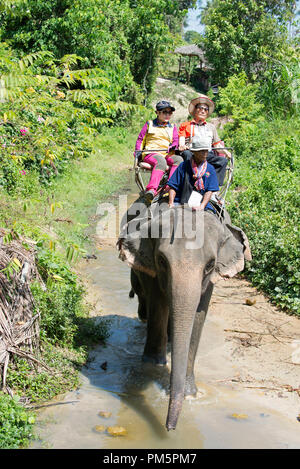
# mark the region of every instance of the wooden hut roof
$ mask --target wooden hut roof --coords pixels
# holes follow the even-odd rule
[[[184,55],[189,56],[197,56],[203,60],[204,62],[204,55],[203,50],[199,48],[196,44],[189,44],[191,45],[182,46],[175,49],[174,52],[176,54]]]

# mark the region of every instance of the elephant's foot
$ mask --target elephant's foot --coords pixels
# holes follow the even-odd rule
[[[185,389],[184,393],[185,397],[190,396],[196,396],[198,390],[196,385],[195,383],[194,376],[189,376],[191,377],[186,377],[185,388]]]
[[[165,355],[153,354],[143,354],[142,359],[143,362],[145,363],[149,363],[155,365],[166,365],[167,362],[166,357]]]

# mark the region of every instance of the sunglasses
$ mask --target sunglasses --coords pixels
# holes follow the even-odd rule
[[[170,111],[164,110],[159,112],[162,112],[160,113],[167,114],[173,114],[173,111]]]
[[[198,105],[197,104],[196,109],[200,109],[205,111],[208,112],[209,110],[209,108],[205,106]]]

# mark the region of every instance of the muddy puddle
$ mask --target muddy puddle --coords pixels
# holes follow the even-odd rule
[[[224,332],[215,315],[208,315],[196,361],[196,379],[199,390],[197,398],[185,400],[176,431],[167,432],[164,425],[167,415],[170,353],[167,367],[152,367],[141,362],[145,336],[145,324],[137,319],[137,301],[128,297],[130,287],[128,267],[118,259],[117,251],[113,246],[103,245],[97,252],[97,259],[91,259],[82,264],[81,270],[89,282],[95,314],[106,318],[110,324],[110,334],[105,347],[99,346],[92,351],[89,362],[81,371],[81,387],[49,403],[39,411],[37,431],[40,439],[32,443],[31,448],[73,449],[193,449],[283,448],[300,448],[299,423],[266,404],[259,390],[236,389],[233,385],[223,383],[222,377],[233,376],[236,372],[235,365],[228,359],[224,343]],[[111,436],[106,429],[112,426],[120,426],[126,429],[126,436]],[[101,412],[109,413],[102,416]]]

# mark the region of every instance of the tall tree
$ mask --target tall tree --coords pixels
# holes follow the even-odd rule
[[[223,86],[231,75],[245,71],[248,76],[252,73],[259,74],[263,72],[267,56],[275,57],[287,42],[287,22],[291,20],[295,10],[295,0],[212,0],[207,5],[202,14],[202,21],[205,26],[205,34],[204,43],[207,59],[214,69],[214,79]]]
[[[4,12],[0,9],[0,38],[22,53],[29,53],[49,49],[57,59],[67,54],[75,54],[83,58],[83,67],[99,67],[106,71],[112,83],[113,98],[119,96],[129,100],[131,91],[138,84],[146,94],[150,91],[155,78],[158,55],[172,47],[174,34],[178,31],[188,8],[196,6],[196,0],[118,0],[16,0],[13,5],[11,0],[4,0],[7,6]]]

